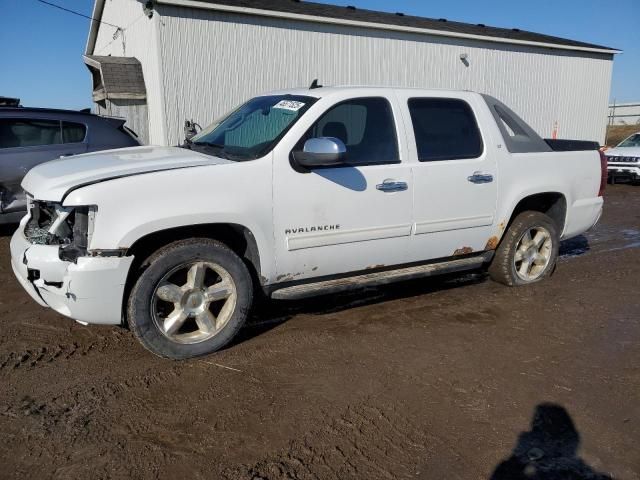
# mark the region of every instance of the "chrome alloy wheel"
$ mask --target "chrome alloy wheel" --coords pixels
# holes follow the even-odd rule
[[[549,231],[543,227],[532,227],[525,231],[525,232],[517,243],[516,252],[514,256],[514,265],[517,276],[523,281],[530,282],[539,278],[545,271],[551,259],[553,247],[553,240]]]
[[[218,334],[228,322],[235,310],[237,298],[236,286],[229,272],[216,263],[199,261],[181,265],[166,273],[156,287],[151,300],[151,309],[153,321],[162,334],[174,342],[185,344],[193,344],[205,341]]]

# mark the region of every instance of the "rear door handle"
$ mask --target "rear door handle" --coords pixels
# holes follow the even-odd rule
[[[467,177],[467,180],[472,183],[478,184],[489,183],[493,182],[494,178],[492,174],[489,174],[478,171],[475,171],[471,176]]]
[[[385,179],[382,184],[377,184],[376,187],[377,190],[385,192],[395,192],[407,190],[408,186],[406,182],[391,180],[393,179]]]

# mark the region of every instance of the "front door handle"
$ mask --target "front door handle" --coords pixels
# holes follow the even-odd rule
[[[395,192],[407,190],[408,186],[406,182],[391,180],[393,179],[386,179],[380,184],[376,184],[376,189],[385,192]]]
[[[478,171],[475,171],[471,176],[467,177],[467,180],[472,183],[479,184],[489,183],[493,182],[494,178],[492,174],[489,174]]]

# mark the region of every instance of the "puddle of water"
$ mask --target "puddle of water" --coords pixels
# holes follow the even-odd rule
[[[634,242],[624,245],[620,247],[612,248],[607,250],[605,250],[609,252],[635,248],[640,248],[640,241],[636,242]]]
[[[640,237],[640,232],[639,230],[631,229],[624,229],[626,230],[622,230],[622,235],[623,233],[624,237],[632,239]]]

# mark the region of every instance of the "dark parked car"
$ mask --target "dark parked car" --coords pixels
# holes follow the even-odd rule
[[[37,108],[9,107],[0,107],[0,224],[18,222],[26,210],[26,196],[19,185],[27,171],[36,165],[60,157],[95,151],[140,145],[134,133],[126,128],[124,119],[102,117],[85,112]]]

